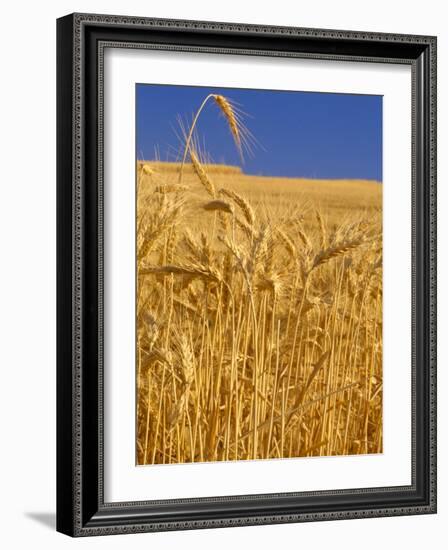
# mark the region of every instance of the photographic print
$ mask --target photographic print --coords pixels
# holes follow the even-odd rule
[[[57,531],[74,537],[437,513],[436,425],[436,188],[437,38],[432,36],[274,26],[74,13],[57,20]]]
[[[137,237],[136,353],[137,363],[137,465],[382,453],[382,96],[153,85],[136,85]]]

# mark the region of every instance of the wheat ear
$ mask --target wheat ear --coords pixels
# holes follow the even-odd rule
[[[255,222],[255,214],[249,202],[243,197],[237,193],[229,189],[222,188],[219,190],[219,194],[223,195],[229,198],[234,201],[241,210],[243,214],[250,226],[253,226]]]
[[[361,239],[357,239],[355,240],[342,242],[341,244],[328,248],[324,250],[317,254],[312,265],[312,270],[326,263],[330,260],[343,255],[350,251],[351,251],[363,244],[365,242]]]
[[[223,113],[227,121],[240,155],[242,155],[242,149],[241,138],[238,120],[235,111],[230,102],[227,98],[221,95],[213,95],[213,98]]]
[[[216,194],[214,185],[210,178],[209,178],[207,173],[203,167],[195,153],[191,150],[190,155],[194,171],[198,177],[200,181],[210,196],[214,198]]]

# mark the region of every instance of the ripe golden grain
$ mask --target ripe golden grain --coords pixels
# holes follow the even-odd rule
[[[240,127],[235,110],[230,101],[225,97],[221,95],[212,95],[215,101],[222,111],[224,115],[227,120],[229,127],[233,136],[238,149],[241,153],[241,146],[242,148],[241,140]]]
[[[230,189],[220,188],[219,193],[231,199],[238,205],[242,212],[248,224],[252,227],[255,222],[255,214],[253,209],[248,201],[243,197],[234,191]]]
[[[382,276],[381,187],[367,182],[313,182],[249,177],[241,173],[209,170],[188,145],[192,166],[185,172],[180,194],[167,191],[178,184],[179,166],[163,168],[163,163],[157,163],[158,187],[151,183],[151,178],[142,178],[137,195],[137,464],[151,464],[382,453]],[[230,115],[224,101],[211,97],[222,110],[235,140]],[[292,208],[291,203],[300,205],[300,220]]]
[[[200,162],[194,151],[190,151],[190,156],[192,163],[193,168],[200,181],[208,193],[211,197],[215,197],[216,194],[214,185],[207,173]]]

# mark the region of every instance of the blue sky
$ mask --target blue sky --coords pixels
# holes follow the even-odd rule
[[[281,91],[138,84],[136,88],[136,150],[138,159],[152,160],[157,156],[162,160],[175,160],[179,150],[179,129],[178,116],[189,123],[205,97],[210,93],[222,94],[238,105],[239,109],[245,113],[244,120],[247,127],[256,138],[260,145],[253,148],[253,156],[245,154],[243,169],[247,174],[294,177],[331,178],[353,178],[382,180],[382,96],[376,96],[311,92]],[[204,143],[206,152],[214,162],[241,165],[241,161],[228,128],[216,104],[210,101],[200,116],[197,127],[200,139]]]

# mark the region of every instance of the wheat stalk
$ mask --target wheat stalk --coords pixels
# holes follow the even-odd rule
[[[201,278],[207,280],[218,282],[222,282],[222,277],[218,270],[208,266],[195,266],[191,267],[187,266],[171,265],[166,265],[162,266],[142,266],[138,273],[142,276],[155,274],[166,275],[175,275],[186,276],[192,278]]]
[[[229,189],[221,188],[218,193],[231,199],[238,205],[242,212],[249,226],[253,227],[255,223],[255,214],[253,209],[248,201],[243,197],[237,193]]]
[[[240,123],[238,119],[234,108],[232,104],[229,99],[222,95],[213,95],[213,99],[222,111],[227,121],[235,142],[238,149],[242,156],[242,147],[240,129]]]
[[[200,162],[194,151],[190,151],[190,156],[192,163],[194,171],[198,177],[200,181],[210,196],[214,198],[216,194],[214,185],[207,173]]]
[[[339,257],[357,248],[366,241],[362,239],[357,239],[350,241],[346,241],[334,246],[321,251],[315,256],[313,264],[311,269],[314,269],[326,263],[332,259]]]
[[[176,193],[188,190],[190,188],[189,187],[185,185],[173,184],[163,184],[165,185],[160,185],[156,187],[155,186],[154,192],[157,193],[163,194]]]
[[[179,174],[179,183],[182,179],[183,169],[188,152],[191,156],[191,147],[190,145],[197,122],[202,111],[209,100],[213,99],[221,110],[228,124],[237,148],[242,158],[242,135],[245,129],[245,127],[238,116],[234,107],[229,99],[221,95],[213,94],[209,94],[202,102],[194,117],[188,133],[185,139],[185,144],[183,157]]]

